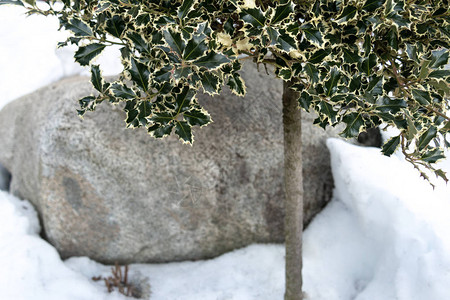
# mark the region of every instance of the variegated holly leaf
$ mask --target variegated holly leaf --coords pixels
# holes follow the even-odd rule
[[[62,27],[72,32],[72,36],[58,46],[76,45],[75,60],[82,65],[91,65],[91,82],[99,95],[83,97],[80,101],[79,115],[92,110],[102,101],[124,102],[127,127],[145,127],[152,136],[160,138],[173,133],[186,143],[193,143],[193,128],[203,126],[211,122],[209,115],[194,97],[199,89],[211,95],[219,94],[225,84],[240,97],[246,93],[245,76],[239,73],[242,61],[252,61],[268,70],[267,66],[273,66],[273,76],[293,83],[292,87],[298,94],[299,107],[317,114],[316,124],[322,127],[342,123],[346,125],[342,135],[346,137],[354,137],[369,126],[376,126],[382,123],[398,128],[399,135],[387,141],[382,150],[388,156],[400,147],[408,160],[424,174],[423,168],[430,168],[434,174],[446,180],[445,172],[432,168],[450,145],[447,136],[450,132],[449,102],[450,88],[449,54],[450,44],[450,19],[447,0],[425,1],[370,0],[358,1],[325,0],[307,1],[280,0],[274,1],[171,0],[167,1],[94,1],[62,0],[64,6],[59,10],[34,4],[34,0],[24,1],[0,0],[0,4],[10,4],[26,6],[29,14],[57,15]],[[106,47],[120,46],[123,71],[119,79],[111,84],[104,82],[98,65],[92,65],[93,61]]]
[[[83,66],[89,65],[89,63],[103,51],[106,46],[102,44],[96,43],[80,47],[75,53],[74,57],[76,62]]]
[[[80,37],[88,37],[93,35],[92,29],[90,27],[87,23],[77,18],[72,18],[67,21],[61,20],[61,24],[67,29],[73,32],[75,36]]]

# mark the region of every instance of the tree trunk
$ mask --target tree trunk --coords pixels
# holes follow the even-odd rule
[[[286,251],[285,260],[285,277],[286,281],[285,294],[285,300],[300,300],[303,298],[302,293],[302,242],[303,220],[303,189],[302,166],[301,116],[301,111],[298,104],[298,93],[293,91],[289,88],[294,82],[284,82],[283,89],[283,116],[284,138],[284,159],[285,163],[284,167],[285,193],[285,247]]]

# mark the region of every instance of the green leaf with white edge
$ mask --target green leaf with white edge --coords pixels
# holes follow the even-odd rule
[[[310,24],[305,24],[300,27],[300,28],[303,32],[305,36],[305,38],[311,42],[316,44],[320,46],[321,44],[322,46],[323,42],[322,36],[319,29],[315,28]]]
[[[114,96],[123,99],[135,99],[136,97],[136,95],[132,89],[128,88],[125,84],[118,83],[114,83],[111,85],[111,89],[110,89]]]
[[[294,38],[289,35],[288,33],[280,31],[280,34],[277,39],[278,45],[276,46],[280,49],[286,51],[284,52],[289,52],[297,49],[297,44]]]
[[[175,119],[176,114],[172,112],[159,112],[152,114],[152,116],[150,117],[150,121],[162,125],[166,125],[168,124]]]
[[[362,10],[368,12],[372,12],[381,7],[382,7],[385,1],[383,0],[367,0],[362,7]]]
[[[125,111],[135,110],[137,106],[137,101],[136,99],[132,99],[124,102],[126,103],[126,104],[124,108]]]
[[[445,125],[443,125],[445,126],[441,128],[441,132],[446,132],[446,133],[450,131],[450,121],[447,121]]]
[[[392,26],[389,30],[386,36],[386,40],[388,41],[389,46],[391,46],[394,50],[398,50],[398,44],[399,44],[397,28],[394,26]]]
[[[408,125],[408,127],[406,130],[406,138],[410,141],[414,138],[416,137],[417,131],[416,124],[415,126],[414,122],[409,114],[410,113],[405,113],[406,121]]]
[[[175,134],[178,135],[178,136],[183,143],[192,144],[193,142],[193,137],[191,129],[191,126],[185,121],[177,121],[175,127]]]
[[[422,133],[417,142],[417,148],[420,150],[422,150],[428,146],[431,141],[431,140],[435,138],[437,134],[438,129],[434,126],[430,126],[426,131]]]
[[[9,4],[23,6],[25,5],[21,2],[23,1],[17,0],[0,0],[0,5]]]
[[[221,66],[225,64],[230,62],[230,61],[225,55],[211,51],[207,54],[207,55],[193,62],[193,64],[199,66],[199,67],[203,67],[211,70],[216,69]]]
[[[104,80],[103,80],[99,66],[100,65],[92,65],[91,68],[91,82],[95,89],[100,92],[102,93],[105,92],[105,87]]]
[[[450,29],[448,25],[446,28],[442,26],[443,27],[439,27],[439,30],[446,36],[450,38]]]
[[[124,67],[129,63],[131,55],[131,52],[129,48],[125,46],[121,48],[119,50],[121,54],[122,64]]]
[[[399,135],[391,138],[382,145],[382,153],[387,156],[391,156],[397,149],[399,147],[401,139],[401,136]]]
[[[269,36],[271,46],[277,44],[279,35],[280,35],[278,31],[275,29],[271,27],[267,27],[266,30]]]
[[[255,28],[259,28],[264,27],[266,20],[266,18],[264,14],[261,10],[260,8],[251,8],[253,9],[248,9],[242,10],[241,15],[240,13],[241,18],[244,22],[249,24],[253,27]]]
[[[377,64],[377,56],[374,54],[370,54],[369,57],[361,61],[361,62],[359,65],[359,70],[364,73],[368,75],[368,76],[372,74],[373,73],[373,69]]]
[[[418,61],[417,48],[417,47],[418,46],[407,43],[406,44],[406,51],[408,58],[412,60],[417,62]]]
[[[291,65],[292,73],[293,71],[293,76],[297,76],[301,74],[300,73],[304,70],[303,69],[302,63],[296,62],[295,62]]]
[[[359,62],[361,58],[358,53],[358,51],[359,50],[355,49],[352,50],[344,47],[342,49],[344,56],[344,61],[347,63],[354,64],[352,63],[357,63]]]
[[[291,79],[293,75],[291,70],[287,68],[283,68],[281,69],[280,69],[278,73],[278,77],[279,77],[285,81],[287,81]]]
[[[326,96],[331,97],[337,90],[337,88],[339,81],[341,75],[339,69],[335,67],[334,66],[331,70],[329,77],[329,78],[325,83]]]
[[[382,86],[383,82],[383,76],[371,76],[370,79],[369,84],[366,90],[367,91],[372,91],[371,95],[379,95],[383,94]]]
[[[372,45],[372,41],[370,35],[366,35],[364,38],[363,48],[365,55],[366,56],[370,54],[371,53]]]
[[[223,75],[227,75],[232,73],[234,70],[233,71],[233,66],[230,64],[226,64],[228,65],[224,65],[220,70],[220,72],[223,72]]]
[[[284,1],[287,3],[278,6],[276,7],[274,15],[271,21],[271,24],[275,24],[284,20],[289,17],[290,14],[294,12],[294,4],[290,1]]]
[[[391,14],[393,11],[394,13],[394,8],[395,4],[393,0],[387,0],[385,4],[385,6],[384,15],[387,16]]]
[[[327,120],[328,118],[328,123],[331,124],[335,123],[336,121],[337,111],[334,110],[332,105],[324,101],[320,101],[318,105],[319,111],[324,118],[325,116]]]
[[[76,51],[74,56],[75,60],[76,61],[82,66],[90,65],[88,64],[103,51],[106,46],[102,44],[96,43],[92,44],[90,44],[86,46],[82,46]]]
[[[150,135],[156,138],[163,138],[169,135],[170,135],[172,130],[175,125],[174,123],[169,123],[171,124],[160,125],[162,124],[156,124],[148,128],[148,131]]]
[[[180,20],[183,21],[184,19],[193,8],[194,4],[197,1],[191,0],[184,0],[178,10],[177,15]]]
[[[308,113],[311,106],[313,98],[308,92],[304,91],[300,94],[300,95],[299,99],[298,99],[300,107],[302,107]]]
[[[176,79],[181,79],[186,78],[190,75],[192,74],[192,68],[190,67],[177,67],[173,73],[173,77]]]
[[[355,16],[357,12],[357,8],[355,6],[351,6],[344,6],[344,9],[342,13],[336,19],[342,22],[343,22],[347,21],[351,19]]]
[[[304,69],[307,74],[312,82],[315,83],[317,83],[319,80],[319,73],[317,69],[314,64],[308,63],[306,63]]]
[[[150,72],[148,68],[143,64],[139,62],[133,57],[131,60],[131,68],[127,70],[130,74],[132,79],[144,92],[148,92],[149,80]]]
[[[340,135],[347,138],[357,137],[360,133],[361,129],[364,125],[364,121],[360,113],[351,113],[343,117],[343,122],[347,125]]]
[[[375,108],[380,111],[383,112],[388,112],[394,114],[398,113],[399,112],[403,109],[407,107],[407,103],[402,99],[392,99],[389,97],[385,96],[383,97],[379,97],[376,102],[375,104]]]
[[[181,36],[181,34],[170,29],[163,31],[165,39],[171,49],[174,51],[181,57],[185,48],[185,43]]]
[[[423,60],[420,67],[420,72],[418,77],[419,79],[423,79],[427,77],[430,71],[429,66],[431,62],[432,61],[427,60]]]
[[[449,57],[449,50],[445,49],[440,50],[432,51],[431,60],[429,67],[434,69],[447,64]]]
[[[434,88],[437,93],[445,97],[449,96],[450,94],[450,85],[447,80],[447,82],[443,80],[437,80],[433,79],[428,81],[428,84]]]
[[[239,60],[235,60],[232,64],[232,68],[234,72],[237,72],[241,70],[242,69],[242,65],[240,61]]]
[[[140,126],[139,120],[138,119],[139,111],[136,109],[132,109],[128,111],[127,112],[127,117],[125,121],[127,125],[128,128],[135,128]]]
[[[36,0],[23,0],[24,2],[32,6],[35,6],[36,4]]]
[[[430,104],[431,100],[431,97],[428,91],[425,91],[416,89],[412,89],[412,93],[413,97],[416,101],[422,105],[426,106],[426,105]]]
[[[204,110],[196,109],[192,109],[183,113],[184,118],[190,126],[200,126],[200,127],[208,124],[211,123],[211,118],[209,114]]]
[[[153,80],[159,83],[165,83],[170,81],[172,72],[172,68],[169,66],[167,66],[157,71],[153,74]]]
[[[110,7],[111,7],[111,3],[102,1],[102,2],[99,3],[99,5],[96,10],[97,13],[100,13],[106,10]],[[62,0],[62,1],[66,6],[70,6],[70,0]]]
[[[65,28],[73,32],[75,36],[79,36],[79,37],[83,36],[88,37],[93,35],[93,33],[89,25],[82,21],[78,19],[74,18],[68,20],[68,22],[64,24]]]
[[[360,89],[361,87],[361,77],[356,75],[351,78],[353,79],[351,79],[348,87],[351,92],[355,92],[355,91]]]
[[[115,37],[119,38],[123,35],[122,34],[125,29],[125,21],[119,15],[115,15],[107,21],[106,24],[105,30],[109,33]]]
[[[201,82],[204,92],[205,92],[211,95],[214,95],[219,93],[221,88],[221,83],[220,78],[216,75],[210,72],[201,72],[200,77]]]
[[[433,148],[435,149],[431,149],[425,152],[421,157],[422,160],[428,163],[435,163],[438,161],[446,158],[443,150],[438,148]]]
[[[193,60],[197,59],[205,54],[208,49],[208,47],[205,42],[206,35],[202,35],[200,36],[195,36],[190,40],[188,42],[185,49],[184,50],[183,59],[187,61],[189,60]]]
[[[244,96],[246,92],[246,89],[244,81],[241,77],[237,72],[235,72],[229,75],[227,84],[230,88],[233,93],[239,96]]]
[[[432,71],[428,76],[428,77],[433,78],[437,78],[439,79],[444,78],[450,76],[450,70],[434,70],[436,71]]]
[[[163,37],[163,33],[159,31],[158,31],[153,34],[151,39],[151,43],[155,45],[163,45],[164,43]]]
[[[138,105],[139,113],[138,118],[140,123],[145,126],[148,123],[147,118],[148,117],[149,117],[152,112],[152,106],[150,102],[148,101],[143,101]]]
[[[189,40],[191,38],[192,34],[194,34],[195,29],[193,27],[187,26],[185,26],[181,28],[181,33],[184,40]]]
[[[145,52],[149,53],[149,46],[148,44],[140,34],[136,32],[131,32],[126,35],[127,37],[133,44],[136,49],[137,50],[141,52]]]
[[[96,98],[93,96],[86,96],[79,100],[79,104],[81,109],[89,109],[90,105],[94,102]]]
[[[353,101],[353,100],[357,100],[357,99],[354,95],[350,94],[337,94],[330,98],[330,101],[333,103],[340,103],[344,104],[345,103],[349,103]]]
[[[176,101],[175,106],[175,110],[178,114],[183,112],[189,109],[190,107],[191,101],[194,97],[195,95],[195,91],[186,86],[185,86],[180,93],[176,95],[175,99]]]
[[[434,172],[436,176],[437,177],[441,177],[447,184],[449,180],[448,179],[446,176],[446,172],[445,172],[441,169],[437,169],[439,170],[435,170]]]
[[[321,63],[331,52],[331,49],[320,49],[314,52],[309,55],[308,62],[312,63],[313,64]]]

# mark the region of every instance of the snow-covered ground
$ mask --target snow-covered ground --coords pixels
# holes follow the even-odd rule
[[[380,154],[379,149],[358,147],[333,138],[328,141],[336,186],[333,201],[319,214],[304,233],[304,288],[310,300],[450,300],[450,188],[436,180],[437,187],[434,191],[429,184],[420,179],[417,172],[403,160],[400,154],[388,158]],[[55,249],[39,236],[40,229],[35,210],[26,200],[18,199],[6,192],[0,192],[0,300],[59,300],[128,299],[116,292],[109,294],[103,282],[91,280],[95,276],[109,277],[112,269],[84,257],[62,261]],[[252,245],[211,260],[154,265],[130,265],[131,282],[150,283],[151,300],[283,300],[284,274],[284,249],[282,245]],[[8,102],[62,77],[87,72],[71,63],[71,49],[54,50],[56,42],[64,39],[65,34],[56,32],[58,25],[55,19],[34,16],[25,19],[19,7],[0,6],[0,108]],[[113,52],[104,58],[105,74],[116,74],[121,70]],[[442,167],[450,173],[450,161],[442,162]]]

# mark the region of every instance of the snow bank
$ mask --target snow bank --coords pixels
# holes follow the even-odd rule
[[[54,248],[38,236],[40,228],[36,212],[29,202],[20,200],[6,192],[0,191],[0,264],[2,268],[0,272],[0,299],[5,300],[112,300],[131,299],[121,295],[117,292],[108,293],[103,281],[95,282],[92,277],[101,276],[105,278],[111,275],[111,268],[98,263],[85,257],[71,258],[63,262]],[[149,265],[131,265],[129,277],[131,283],[139,283],[141,287],[150,287],[152,300],[247,300],[254,299],[267,300],[282,299],[284,285],[283,260],[284,248],[280,245],[254,245],[224,255],[213,260],[204,261]]]
[[[381,155],[379,149],[358,147],[336,139],[330,139],[327,143],[331,153],[332,168],[336,186],[333,201],[313,222],[305,233],[304,255],[305,259],[305,288],[312,299],[368,299],[432,300],[449,299],[450,291],[450,190],[442,183],[434,192],[428,183],[419,178],[418,174],[409,164],[395,156],[390,158]]]
[[[40,230],[39,223],[36,213],[29,202],[20,200],[6,192],[0,191],[0,263],[2,267],[0,273],[0,300],[91,300],[95,299],[122,300],[127,298],[116,293],[108,294],[102,284],[93,282],[88,278],[70,269],[63,263],[55,249],[37,235]]]
[[[434,190],[405,162],[397,157],[386,158],[377,149],[354,146],[332,138],[328,141],[336,185],[333,201],[311,223],[304,235],[304,288],[311,300],[394,300],[446,300],[450,294],[450,195],[448,188],[443,185]],[[4,192],[0,192],[0,263],[3,267],[0,273],[0,298],[7,300],[32,300],[63,299],[67,300],[114,299],[126,299],[117,293],[108,294],[102,282],[91,281],[92,276],[110,276],[110,267],[99,264],[87,258],[72,258],[63,263],[54,248],[38,236],[39,224],[33,208],[28,202],[20,200]],[[152,300],[272,300],[283,299],[284,275],[284,249],[282,245],[254,245],[234,251],[212,260],[151,265],[130,265],[130,275],[131,281],[150,282]]]
[[[283,298],[284,290],[284,247],[280,245],[253,245],[248,247],[225,254],[215,259],[204,261],[146,265],[141,264],[129,266],[132,272],[138,273],[140,277],[148,277],[151,285],[151,300],[251,300],[255,299],[262,300],[274,300]],[[91,277],[93,273],[83,271],[85,265],[93,264],[85,258],[72,258],[66,262],[74,269]],[[98,270],[104,274],[108,274],[109,268],[98,265]]]

